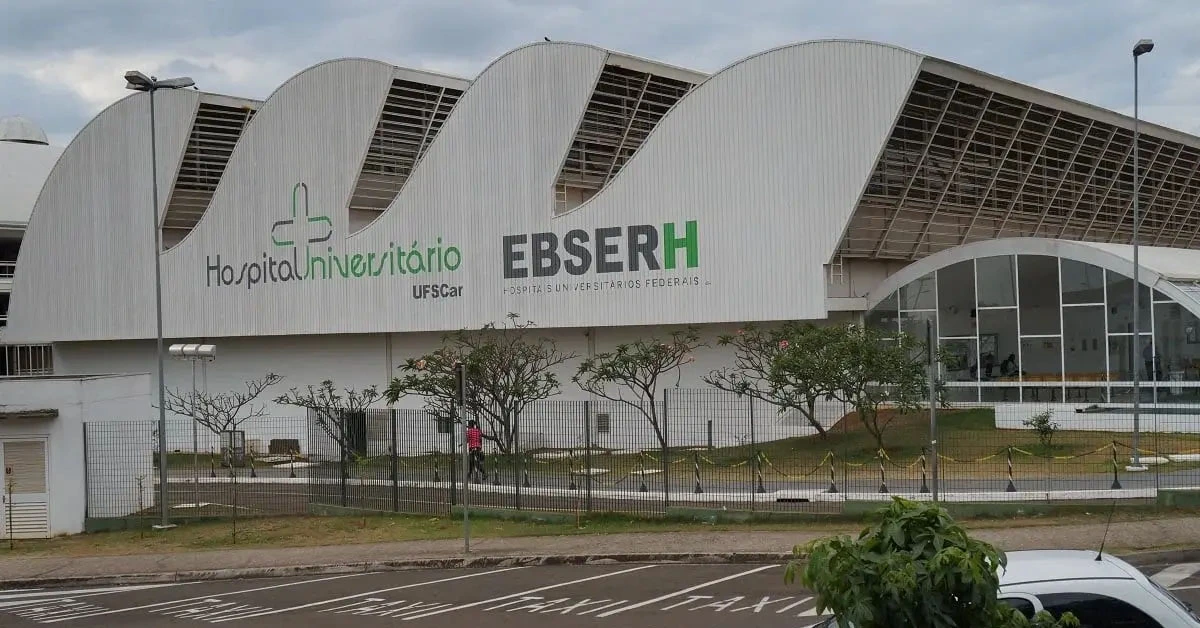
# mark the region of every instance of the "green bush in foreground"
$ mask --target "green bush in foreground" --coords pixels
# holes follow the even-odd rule
[[[794,559],[788,566],[784,580],[791,584],[799,574],[803,584],[817,594],[817,613],[831,612],[841,625],[859,628],[911,627],[916,628],[1013,628],[1031,626],[1038,628],[1073,628],[1080,625],[1074,616],[1065,614],[1057,620],[1043,610],[1032,621],[999,600],[999,570],[1007,564],[1005,554],[985,542],[970,538],[942,507],[895,498],[892,504],[881,511],[882,521],[864,530],[856,540],[845,536],[822,539],[794,550],[795,556],[808,555],[806,565]]]

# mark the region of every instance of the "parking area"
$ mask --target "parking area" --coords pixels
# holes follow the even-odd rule
[[[401,622],[440,627],[471,625],[504,626],[583,626],[597,623],[628,626],[739,626],[752,616],[756,626],[804,626],[818,621],[812,596],[797,585],[784,585],[782,565],[709,565],[645,564],[412,571],[293,578],[192,583],[52,591],[0,592],[0,625],[25,626],[52,624],[86,626],[159,626],[203,623],[260,626],[343,626],[352,617],[357,626]]]
[[[443,628],[467,625],[572,627],[599,624],[646,627],[725,626],[800,627],[818,623],[813,596],[798,585],[784,585],[782,565],[609,564],[604,565],[408,571],[247,580],[53,590],[0,591],[0,625],[9,626],[165,626],[204,623],[265,627],[302,626],[385,625],[401,622]],[[1187,601],[1200,606],[1200,563],[1157,567],[1149,575]]]

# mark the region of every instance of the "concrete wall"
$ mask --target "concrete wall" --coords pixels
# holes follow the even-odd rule
[[[1076,412],[1093,404],[1083,403],[1071,404],[997,403],[995,407],[997,429],[1030,430],[1021,423],[1044,411],[1051,411],[1051,419],[1059,424],[1060,430],[1121,432],[1132,433],[1133,425],[1132,403],[1113,403],[1097,404],[1106,409],[1106,412]],[[1200,406],[1193,405],[1144,403],[1141,408],[1139,429],[1144,432],[1185,433],[1200,433]]]
[[[126,479],[142,475],[152,477],[151,442],[133,442],[127,437],[113,440],[89,451],[88,470],[89,485],[85,482],[83,421],[89,421],[102,430],[106,425],[117,430],[116,423],[144,413],[150,402],[151,378],[144,374],[89,377],[0,378],[0,395],[6,410],[58,409],[59,417],[52,419],[24,419],[0,420],[0,439],[43,438],[47,439],[47,458],[50,524],[51,535],[77,533],[83,530],[88,492],[105,495],[105,501],[113,511],[112,516],[129,514],[137,508],[136,488]],[[153,490],[148,490],[146,506],[153,505]]]

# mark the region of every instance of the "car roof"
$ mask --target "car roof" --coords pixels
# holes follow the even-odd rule
[[[1008,565],[1000,574],[1000,583],[1001,587],[1033,582],[1080,579],[1138,579],[1140,573],[1134,568],[1120,559],[1107,554],[1101,555],[1101,560],[1097,561],[1098,552],[1078,550],[1031,550],[1007,552]]]

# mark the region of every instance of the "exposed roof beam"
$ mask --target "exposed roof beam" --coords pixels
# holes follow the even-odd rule
[[[896,222],[902,211],[913,186],[920,174],[921,169],[928,156],[933,143],[933,139],[937,134],[956,95],[960,84],[956,82],[947,96],[936,121],[928,134],[922,151],[915,165],[914,170],[896,204],[895,210],[878,241],[875,251],[876,256],[880,255],[886,245],[889,236]],[[914,86],[914,91],[918,88]]]
[[[1067,162],[1065,167],[1062,172],[1054,191],[1046,204],[1045,209],[1041,214],[1037,223],[1030,234],[1036,237],[1049,213],[1049,209],[1053,207],[1068,177],[1074,170],[1074,166],[1077,158],[1081,150],[1085,145],[1087,140],[1095,126],[1095,122],[1093,119],[1080,137]]]
[[[990,91],[985,101],[978,113],[967,136],[950,173],[927,220],[914,244],[911,259],[915,259],[928,235],[935,218],[941,209],[943,202],[960,170],[965,158],[971,147],[980,126],[987,113],[995,94]]]
[[[1042,140],[1029,165],[1025,170],[1011,201],[1008,206],[1003,217],[995,231],[997,238],[1003,232],[1014,209],[1023,196],[1025,187],[1032,173],[1036,167],[1061,117],[1062,112],[1058,111],[1046,127]]]

